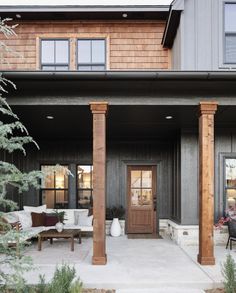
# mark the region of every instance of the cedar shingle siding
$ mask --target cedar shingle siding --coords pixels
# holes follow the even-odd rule
[[[15,56],[8,54],[4,64],[0,64],[0,69],[11,70],[34,70],[39,69],[39,41],[40,37],[47,38],[66,37],[71,38],[71,46],[77,46],[75,41],[77,37],[92,38],[106,37],[107,41],[107,69],[114,70],[131,70],[142,69],[147,70],[164,69],[168,69],[169,65],[169,51],[162,48],[161,41],[165,25],[164,21],[112,21],[107,22],[95,21],[50,22],[46,21],[36,22],[19,22],[19,26],[16,30],[17,36],[4,42],[21,55]],[[70,70],[76,69],[75,58],[71,57],[71,63]],[[73,47],[70,54],[75,55]]]

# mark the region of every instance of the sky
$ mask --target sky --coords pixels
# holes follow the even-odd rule
[[[69,0],[71,1],[65,0],[0,0],[0,6],[3,5],[56,5],[166,5],[170,4],[173,0],[85,0]]]

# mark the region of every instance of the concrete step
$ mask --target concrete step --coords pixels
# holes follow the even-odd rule
[[[205,293],[205,291],[200,289],[179,288],[162,287],[163,288],[149,289],[151,288],[144,289],[146,288],[138,289],[137,288],[131,289],[133,288],[127,289],[120,289],[116,290],[116,293]]]

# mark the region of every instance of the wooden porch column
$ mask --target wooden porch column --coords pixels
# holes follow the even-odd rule
[[[106,114],[108,107],[108,103],[104,102],[91,102],[90,106],[93,116],[93,213],[94,217],[93,226],[93,254],[92,263],[95,265],[105,265],[107,261],[106,253],[105,228],[105,213],[106,209],[105,205],[106,179]]]
[[[214,250],[213,228],[214,222],[214,115],[217,109],[217,103],[209,101],[210,102],[200,102],[199,125],[199,247],[198,262],[202,265],[215,265]]]

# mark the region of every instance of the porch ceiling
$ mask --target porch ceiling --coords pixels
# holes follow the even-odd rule
[[[107,118],[107,136],[109,140],[153,140],[161,138],[172,139],[180,132],[181,128],[193,128],[197,129],[198,125],[198,108],[195,106],[110,106]],[[92,115],[88,106],[63,106],[55,105],[53,106],[14,106],[13,109],[18,115],[20,119],[28,129],[31,135],[37,140],[62,140],[66,139],[73,140],[92,140]],[[221,128],[225,127],[233,129],[236,124],[236,117],[235,113],[236,107],[224,107],[220,106],[215,118],[216,127]],[[53,115],[54,119],[50,120],[45,117]],[[165,116],[172,116],[174,119],[167,120]]]

